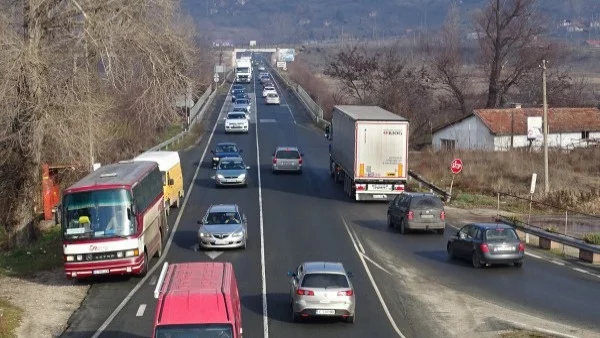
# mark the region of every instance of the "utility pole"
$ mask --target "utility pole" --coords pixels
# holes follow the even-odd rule
[[[546,78],[546,60],[542,60],[542,66],[543,96],[543,136],[544,158],[544,173],[545,193],[549,193],[549,184],[548,161],[548,112],[547,101]]]

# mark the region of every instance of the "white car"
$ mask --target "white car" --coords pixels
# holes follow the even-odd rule
[[[225,133],[234,132],[238,132],[249,133],[249,122],[247,114],[244,112],[229,112],[225,118],[224,117],[225,123]]]
[[[261,71],[265,71],[266,70],[264,66],[260,65],[262,66],[259,66],[258,70]]]
[[[280,103],[280,98],[278,94],[276,93],[270,93],[266,96],[265,101],[266,105],[273,104],[279,105]]]
[[[275,87],[269,86],[268,86],[264,88],[262,94],[263,98],[266,98],[269,93],[273,93],[277,94]]]

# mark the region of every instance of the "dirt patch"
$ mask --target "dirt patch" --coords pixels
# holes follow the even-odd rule
[[[17,338],[43,338],[57,337],[64,331],[67,322],[72,313],[78,308],[85,297],[90,286],[79,284],[75,281],[70,281],[65,278],[63,269],[59,268],[52,271],[40,273],[30,279],[0,276],[0,298],[4,299],[24,310],[20,325],[16,332]]]

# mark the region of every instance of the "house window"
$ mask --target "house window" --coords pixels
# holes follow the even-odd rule
[[[581,139],[588,140],[590,136],[590,132],[588,131],[582,131],[581,134]]]
[[[456,141],[455,140],[445,139],[441,139],[441,149],[443,150],[450,151],[455,149],[455,145]]]

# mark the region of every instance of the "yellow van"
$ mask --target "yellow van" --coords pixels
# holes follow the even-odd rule
[[[133,159],[133,161],[148,161],[157,163],[163,175],[164,198],[165,204],[165,208],[167,215],[169,215],[171,206],[180,207],[184,194],[183,179],[180,158],[178,152],[170,151],[155,151],[153,152],[146,152]]]

